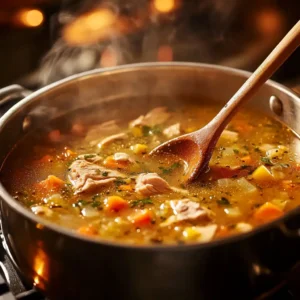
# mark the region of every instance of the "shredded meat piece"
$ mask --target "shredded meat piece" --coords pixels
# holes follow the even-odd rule
[[[127,153],[119,152],[117,153],[115,153],[113,157],[115,161],[119,161],[124,162],[133,163],[134,161]]]
[[[174,215],[168,218],[165,222],[161,223],[160,227],[161,226],[167,226],[173,223],[189,220],[196,220],[201,221],[210,220],[212,212],[205,208],[201,207],[199,203],[192,201],[189,199],[182,199],[180,200],[171,200],[170,203],[171,207],[173,210]]]
[[[113,183],[117,178],[124,178],[125,175],[117,171],[108,169],[89,162],[85,160],[78,159],[73,162],[70,167],[68,176],[70,181],[75,189],[75,195],[84,192],[91,192],[96,190],[100,190],[108,185]]]
[[[123,140],[127,138],[129,136],[125,133],[121,133],[113,135],[112,135],[105,138],[99,143],[98,142],[98,147],[101,148],[104,146],[108,145],[108,144],[113,142],[117,140]]]
[[[167,137],[170,138],[180,135],[181,131],[180,127],[180,123],[176,123],[176,124],[170,126],[163,130],[163,134]]]
[[[172,190],[168,183],[163,179],[156,173],[147,173],[149,174],[142,173],[136,178],[136,182],[135,191],[145,196],[149,196],[158,194],[162,194],[170,192]]]
[[[101,139],[101,137],[110,135],[118,133],[120,131],[120,127],[118,125],[116,120],[112,120],[103,123],[99,125],[92,126],[90,130],[88,132],[86,136],[86,140],[88,141],[99,140],[99,136]]]
[[[167,107],[157,107],[152,110],[145,115],[146,116],[142,115],[135,120],[130,123],[131,128],[132,127],[139,126],[152,126],[156,125],[161,124],[168,120],[171,114],[167,111]]]

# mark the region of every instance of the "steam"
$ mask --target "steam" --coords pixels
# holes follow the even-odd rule
[[[155,0],[119,0],[99,1],[89,0],[75,1],[69,0],[64,2],[60,11],[53,22],[60,25],[53,27],[55,31],[53,36],[59,36],[47,55],[43,59],[36,75],[40,85],[45,85],[76,73],[98,68],[131,63],[155,61],[194,61],[223,64],[235,67],[245,68],[249,67],[246,63],[245,55],[257,58],[268,40],[260,48],[254,44],[243,50],[232,35],[232,30],[239,20],[241,1],[235,0],[230,1],[218,0],[192,0],[188,1],[176,0],[173,8],[167,13],[162,13],[155,9]],[[275,41],[270,40],[268,46]],[[89,27],[90,32],[83,26]]]

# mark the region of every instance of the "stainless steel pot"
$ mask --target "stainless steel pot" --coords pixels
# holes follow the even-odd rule
[[[200,245],[158,246],[131,246],[108,242],[101,242],[77,235],[71,231],[51,223],[35,215],[15,201],[1,184],[0,188],[2,228],[8,252],[22,273],[51,299],[128,299],[133,300],[174,299],[251,299],[281,283],[287,273],[300,259],[300,208],[295,209],[280,219],[242,235]],[[250,73],[212,65],[185,63],[158,64],[151,63],[124,66],[105,70],[96,70],[74,76],[50,85],[31,94],[11,108],[0,120],[0,159],[2,163],[15,144],[34,128],[48,126],[50,120],[76,110],[82,110],[96,104],[99,121],[122,116],[131,117],[147,110],[163,100],[175,105],[178,101],[187,101],[192,97],[201,103],[202,99],[208,99],[212,102],[225,103],[242,84]],[[275,117],[286,124],[296,133],[300,133],[300,101],[296,94],[277,83],[268,81],[248,105]]]

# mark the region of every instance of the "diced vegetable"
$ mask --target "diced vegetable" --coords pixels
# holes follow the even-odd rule
[[[257,181],[264,182],[269,181],[273,181],[274,179],[273,175],[271,173],[265,166],[261,165],[253,172],[252,177]]]
[[[118,196],[109,196],[105,201],[106,209],[110,211],[114,211],[117,212],[123,209],[125,209],[129,207],[129,203],[127,201],[122,198]]]
[[[279,145],[277,148],[270,149],[266,152],[266,156],[272,160],[275,159],[282,159],[282,155],[283,157],[284,153],[287,153],[288,152],[287,147]]]
[[[146,154],[148,150],[148,146],[143,144],[138,144],[131,146],[131,150],[136,154]]]
[[[130,128],[132,132],[132,134],[136,137],[141,137],[143,136],[143,132],[141,127],[139,127],[135,126],[137,127],[132,127]]]
[[[108,156],[103,162],[104,165],[108,168],[117,169],[115,168],[124,169],[128,167],[128,163],[125,161],[119,161],[115,160],[113,156]]]
[[[53,175],[49,175],[45,180],[40,182],[39,185],[39,186],[48,191],[56,191],[64,187],[65,183],[64,181]]]
[[[91,207],[87,206],[89,207],[85,207],[81,210],[81,214],[85,217],[99,217],[99,212],[95,209]]]
[[[66,204],[64,199],[63,198],[60,194],[54,194],[46,198],[44,198],[44,202],[48,204],[48,205],[55,206],[64,206]]]
[[[258,149],[263,152],[267,152],[269,150],[274,148],[275,146],[276,145],[268,144],[264,144],[260,146],[259,145]]]
[[[273,220],[283,215],[283,213],[282,209],[275,205],[269,202],[266,202],[266,203],[259,207],[255,212],[253,216],[256,221],[261,222],[268,222]]]
[[[131,192],[135,189],[130,185],[120,185],[119,188],[119,190],[130,192]]]
[[[247,223],[239,222],[241,223],[237,223],[235,227],[235,230],[243,233],[248,232],[252,230],[253,226],[248,223]]]
[[[286,178],[285,177],[285,175],[283,171],[282,173],[282,168],[279,164],[279,166],[275,166],[271,167],[271,172],[274,178],[274,179],[278,180]]]
[[[249,193],[253,193],[257,191],[257,188],[247,180],[245,178],[241,178],[237,180],[237,183],[240,189],[246,193],[251,194]]]
[[[222,138],[231,142],[234,142],[238,140],[238,138],[239,134],[237,132],[226,130],[224,130],[221,135],[221,139]]]
[[[32,207],[31,208],[31,209],[34,214],[48,216],[46,217],[51,217],[53,215],[53,211],[49,208],[44,206],[34,206]]]
[[[224,211],[227,215],[227,216],[232,218],[239,217],[242,215],[240,209],[237,207],[232,208],[228,207],[230,208],[225,208]]]
[[[146,209],[139,211],[135,213],[131,216],[130,215],[130,220],[137,226],[146,226],[151,224],[152,222],[153,216],[152,212]]]
[[[217,229],[217,225],[210,225],[206,226],[199,226],[187,227],[183,232],[184,239],[189,241],[192,240],[196,240],[199,242],[206,242],[211,240],[215,234]]]

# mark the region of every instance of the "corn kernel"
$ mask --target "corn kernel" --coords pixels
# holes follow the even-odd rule
[[[136,137],[142,137],[143,135],[142,128],[140,127],[133,127],[131,128],[132,134]]]
[[[199,231],[194,227],[188,227],[183,231],[183,235],[186,240],[192,240],[198,238],[200,235]]]
[[[136,154],[143,154],[147,153],[148,148],[147,145],[141,144],[137,144],[132,146],[131,145],[131,150]]]

